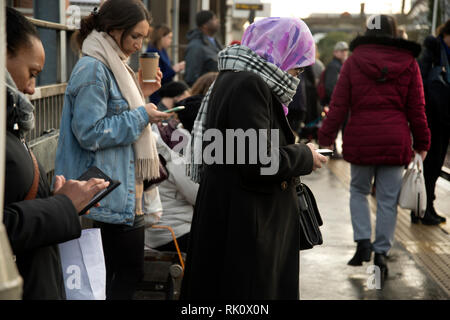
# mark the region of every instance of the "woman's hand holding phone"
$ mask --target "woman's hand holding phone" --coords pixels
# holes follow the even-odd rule
[[[327,162],[328,160],[328,158],[324,156],[317,152],[316,153],[316,148],[314,144],[312,143],[308,143],[307,145],[311,150],[313,157],[313,170],[315,170],[322,167],[322,164]]]
[[[171,115],[167,113],[159,111],[157,109],[156,105],[153,104],[153,103],[149,103],[144,106],[146,110],[150,120],[150,123],[156,123],[166,119],[170,118]]]

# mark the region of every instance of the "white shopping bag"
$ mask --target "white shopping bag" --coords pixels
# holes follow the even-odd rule
[[[82,230],[82,234],[80,238],[76,239],[60,244],[59,247],[63,272],[65,288],[67,300],[106,300],[106,271],[100,229],[94,228]]]
[[[398,203],[402,208],[412,210],[415,212],[416,216],[423,218],[425,213],[427,204],[427,200],[424,177],[423,172],[423,163],[421,157],[417,152],[413,161],[409,165],[403,177],[401,190],[400,193]]]

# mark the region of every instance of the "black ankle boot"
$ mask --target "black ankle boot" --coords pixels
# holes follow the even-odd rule
[[[427,209],[423,218],[419,218],[422,224],[427,225],[439,225],[442,221],[437,217],[437,213],[436,215],[433,215],[432,211],[429,209]]]
[[[446,222],[446,218],[437,214],[436,209],[435,211],[434,207],[431,207],[430,210],[431,216],[435,217],[438,220],[442,223],[445,223]]]
[[[427,209],[423,218],[420,218],[418,215],[417,217],[414,211],[411,211],[411,223],[416,224],[420,222],[425,225],[437,225],[446,220],[445,218],[432,213],[432,211]]]
[[[380,275],[381,287],[382,289],[384,285],[384,281],[387,279],[388,275],[388,269],[387,265],[386,256],[385,254],[377,253],[375,253],[374,264],[379,267],[380,271]]]
[[[361,240],[357,240],[357,249],[355,254],[352,259],[348,262],[348,265],[355,266],[361,266],[363,261],[370,261],[371,257],[372,250],[372,246],[369,239],[363,239]]]

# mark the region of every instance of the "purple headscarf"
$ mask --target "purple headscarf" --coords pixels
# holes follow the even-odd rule
[[[300,18],[269,17],[260,20],[250,25],[244,33],[242,40],[242,44],[248,47],[265,60],[278,66],[281,70],[286,71],[293,68],[305,67],[314,64],[315,60],[315,43],[310,31],[306,24]]]

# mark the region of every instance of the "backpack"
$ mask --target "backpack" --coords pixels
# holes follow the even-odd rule
[[[318,81],[317,88],[317,93],[319,100],[321,103],[322,104],[323,100],[324,102],[326,98],[325,79],[325,71],[327,70],[323,70],[320,76],[319,83]]]

